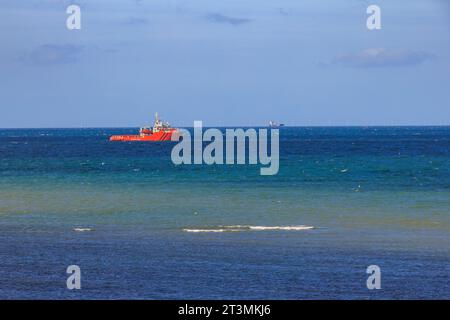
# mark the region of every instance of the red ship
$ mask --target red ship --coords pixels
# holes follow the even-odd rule
[[[169,123],[160,121],[157,112],[155,115],[155,122],[153,127],[144,127],[140,128],[139,135],[114,135],[110,137],[110,141],[170,141],[173,134],[177,132],[177,129],[170,126]]]

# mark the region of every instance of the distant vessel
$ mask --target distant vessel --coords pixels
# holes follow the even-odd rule
[[[110,141],[170,141],[172,136],[177,130],[176,128],[172,128],[167,122],[162,122],[159,118],[157,112],[155,115],[155,121],[153,127],[144,127],[140,128],[139,135],[114,135],[110,137]]]
[[[282,124],[280,124],[274,121],[269,121],[269,127],[272,128],[279,128],[284,126],[284,124],[280,123]]]

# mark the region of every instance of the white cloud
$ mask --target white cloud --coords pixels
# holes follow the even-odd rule
[[[56,44],[45,44],[40,46],[39,46],[32,51],[21,59],[26,62],[37,65],[44,65],[66,63],[75,62],[82,51],[84,47],[80,45],[64,44],[60,45]]]
[[[205,17],[211,22],[218,23],[230,24],[235,26],[243,24],[248,23],[252,20],[244,18],[238,18],[222,15],[223,14],[211,13],[213,14],[209,14]]]
[[[433,54],[421,51],[403,50],[391,50],[383,48],[369,48],[359,52],[340,56],[332,60],[330,64],[340,65],[348,67],[362,68],[383,67],[401,66],[416,65],[435,58]]]

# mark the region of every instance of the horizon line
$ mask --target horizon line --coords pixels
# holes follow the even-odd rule
[[[392,125],[392,124],[362,125],[356,124],[354,125],[285,125],[281,127],[276,128],[272,128],[266,125],[260,126],[257,125],[253,126],[244,125],[246,126],[232,126],[228,125],[216,126],[203,126],[203,128],[269,128],[273,129],[292,128],[309,128],[313,127],[320,128],[333,128],[356,127],[379,127],[377,128],[384,127],[450,127],[450,124],[428,124],[424,125],[422,124],[418,125],[406,124]],[[125,129],[140,128],[140,126],[76,126],[70,126],[68,127],[0,127],[0,130],[23,130],[27,129],[31,130],[54,129]],[[180,126],[175,128],[194,128],[194,126]]]

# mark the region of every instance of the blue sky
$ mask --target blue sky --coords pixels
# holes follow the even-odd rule
[[[444,0],[375,0],[370,2],[362,0],[232,0],[222,1],[200,0],[78,0],[1,0],[0,5],[0,127],[75,127],[136,126],[152,123],[154,111],[159,111],[163,118],[178,126],[192,126],[194,120],[203,120],[205,126],[221,126],[264,125],[271,119],[291,125],[450,125],[450,5]],[[369,4],[378,4],[382,11],[382,30],[370,31],[366,28],[366,9]],[[66,27],[66,6],[77,3],[82,9],[82,29],[70,31]]]

